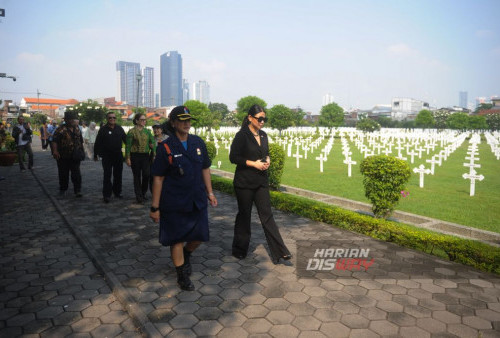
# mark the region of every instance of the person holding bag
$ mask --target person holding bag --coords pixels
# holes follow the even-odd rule
[[[233,184],[238,204],[238,212],[236,217],[232,250],[233,256],[239,259],[245,258],[248,251],[251,234],[251,214],[253,202],[255,203],[273,261],[276,265],[280,259],[291,260],[291,255],[282,238],[272,213],[269,190],[268,171],[270,163],[267,133],[261,130],[267,119],[264,109],[258,105],[253,105],[244,119],[241,128],[236,134],[231,146],[229,158],[231,162],[237,165],[234,176]]]
[[[208,202],[213,207],[217,206],[217,200],[212,190],[210,171],[211,162],[204,141],[198,136],[189,134],[192,117],[187,107],[183,106],[177,106],[171,111],[169,119],[165,124],[171,136],[159,144],[152,169],[153,179],[153,192],[150,216],[154,222],[160,223],[159,236],[159,242],[165,246],[170,246],[171,257],[177,273],[177,282],[182,290],[192,291],[195,287],[189,277],[192,271],[190,260],[191,253],[202,243],[209,240],[208,216]]]

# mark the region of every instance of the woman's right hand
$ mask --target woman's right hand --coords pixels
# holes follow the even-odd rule
[[[130,158],[127,158],[126,161],[127,166],[131,167],[129,166],[131,166],[131,162]]]
[[[259,160],[253,162],[255,168],[261,171],[264,171],[268,169],[269,167],[269,163],[267,162],[261,162],[263,161],[259,159]]]
[[[150,213],[150,217],[155,223],[159,223],[160,215],[160,211],[158,210],[159,211],[151,212]]]

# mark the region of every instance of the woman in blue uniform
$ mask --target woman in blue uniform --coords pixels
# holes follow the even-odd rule
[[[261,130],[267,120],[266,113],[260,105],[253,105],[250,109],[232,143],[229,157],[231,162],[237,165],[233,182],[238,204],[238,213],[236,217],[232,250],[233,256],[239,259],[245,258],[249,247],[251,232],[251,217],[252,205],[255,203],[269,248],[273,262],[278,263],[280,259],[291,260],[291,255],[282,238],[272,214],[269,189],[268,170],[270,163],[267,133]]]
[[[209,202],[213,207],[217,206],[217,200],[212,190],[210,171],[211,164],[204,141],[197,136],[189,134],[192,116],[187,108],[183,106],[177,106],[171,112],[165,127],[170,131],[171,137],[159,143],[152,169],[153,181],[152,202],[150,217],[156,222],[160,222],[159,239],[160,243],[165,246],[170,246],[172,260],[177,272],[177,281],[181,289],[190,291],[194,290],[194,286],[189,277],[191,273],[190,255],[201,243],[209,240],[208,217],[207,207]]]

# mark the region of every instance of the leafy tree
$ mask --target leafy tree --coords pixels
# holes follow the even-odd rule
[[[236,117],[239,125],[240,124],[241,124],[245,116],[247,116],[250,108],[252,106],[255,104],[259,105],[265,109],[266,109],[267,105],[267,103],[263,100],[258,97],[254,96],[248,96],[241,98],[237,103],[237,113]]]
[[[39,113],[35,113],[30,119],[32,124],[39,126],[45,123],[48,119],[47,115]]]
[[[468,128],[469,117],[467,113],[454,113],[448,118],[447,123],[448,128],[453,129],[464,130]]]
[[[481,103],[476,109],[474,113],[476,113],[476,115],[479,111],[484,110],[488,110],[492,108],[493,106],[493,104],[489,103]]]
[[[278,129],[281,137],[281,131],[293,125],[294,119],[294,115],[290,109],[284,105],[280,104],[274,106],[268,110],[269,116],[268,115],[270,124],[273,128]]]
[[[342,125],[344,121],[344,112],[342,108],[335,103],[331,103],[322,107],[320,114],[319,120],[318,122],[320,126],[329,127],[337,127]]]
[[[213,114],[222,122],[229,113],[229,110],[226,104],[222,103],[210,103],[208,106],[208,107]]]
[[[105,121],[105,117],[107,112],[107,108],[98,104],[96,101],[89,99],[85,102],[82,102],[74,105],[68,109],[72,110],[76,110],[78,114],[80,120],[86,122],[87,124],[93,121],[99,125],[101,122]]]
[[[192,125],[195,129],[195,133],[197,128],[203,127],[207,127],[211,128],[219,124],[221,120],[216,120],[207,105],[199,101],[195,100],[187,100],[184,104],[189,110],[191,114],[196,120],[192,120]]]
[[[430,110],[424,109],[417,114],[415,121],[415,123],[416,127],[423,128],[430,128],[434,126],[435,122],[433,114]]]
[[[364,118],[359,121],[358,121],[356,125],[356,129],[361,130],[367,132],[372,132],[378,130],[380,130],[381,127],[379,123],[369,118]]]
[[[305,125],[305,122],[304,118],[306,114],[303,110],[302,108],[298,107],[296,108],[291,110],[293,118],[294,126],[300,126]]]
[[[469,118],[468,125],[469,129],[477,129],[475,130],[484,129],[488,129],[488,125],[485,117],[480,115],[472,115],[474,116],[469,116]]]
[[[360,171],[364,175],[363,182],[365,190],[365,195],[372,203],[372,211],[377,218],[386,217],[390,216],[401,196],[401,191],[405,190],[405,186],[409,180],[411,175],[411,171],[408,163],[393,157],[382,155],[368,157],[361,162]]]
[[[486,119],[489,129],[492,130],[500,130],[500,114],[488,114],[486,115]]]
[[[230,111],[223,119],[221,123],[222,125],[227,126],[239,126],[241,123],[238,122],[235,111]]]
[[[396,123],[397,122],[388,117],[384,116],[379,116],[376,121],[380,124],[381,127],[390,128],[391,128],[395,127]]]
[[[439,110],[434,113],[435,127],[439,129],[443,129],[447,128],[447,121],[451,114],[450,113],[446,111]]]

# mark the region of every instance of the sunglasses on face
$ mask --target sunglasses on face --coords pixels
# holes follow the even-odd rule
[[[108,117],[108,119],[116,119],[116,117]]]
[[[261,117],[257,118],[253,117],[260,123],[269,121],[268,120],[268,118],[266,117]]]

